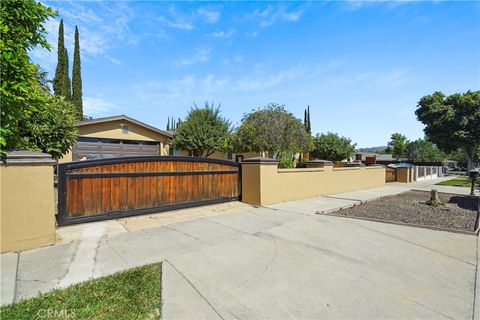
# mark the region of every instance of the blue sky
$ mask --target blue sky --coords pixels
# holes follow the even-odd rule
[[[31,53],[32,59],[39,64],[53,77],[56,63],[56,46],[59,18],[65,21],[65,41],[72,61],[74,26],[78,25],[80,33],[84,103],[85,114],[97,117],[124,114],[164,129],[169,116],[184,118],[194,101],[201,106],[206,100],[221,104],[222,114],[237,125],[244,113],[272,102],[285,104],[288,110],[303,120],[303,110],[310,104],[313,133],[336,132],[352,139],[360,147],[385,145],[392,133],[401,132],[411,139],[423,137],[423,127],[415,118],[414,112],[418,98],[438,90],[448,94],[480,89],[480,2],[348,1],[323,2],[204,2],[107,1],[103,2],[76,1],[45,1],[46,5],[58,10],[60,16],[47,22],[48,39],[53,46],[52,51],[37,49]]]

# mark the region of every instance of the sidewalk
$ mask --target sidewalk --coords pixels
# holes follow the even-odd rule
[[[63,237],[60,243],[53,246],[22,252],[2,255],[2,304],[34,296],[41,292],[47,292],[57,287],[64,287],[74,283],[106,275],[132,267],[159,261],[171,261],[164,264],[165,270],[175,268],[173,262],[178,257],[208,251],[224,245],[233,253],[244,250],[231,244],[241,243],[249,248],[255,248],[258,237],[268,242],[272,239],[271,230],[282,228],[288,233],[290,226],[320,221],[348,226],[353,222],[340,219],[333,219],[315,214],[321,212],[328,212],[388,195],[400,193],[413,188],[430,188],[431,184],[426,183],[422,185],[390,185],[386,187],[321,197],[257,208],[240,203],[234,203],[190,209],[167,213],[61,228],[59,234]],[[473,237],[461,235],[454,236],[449,234],[423,230],[407,232],[405,227],[396,227],[401,231],[398,236],[403,237],[402,233],[411,234],[423,245],[442,251],[448,250],[449,254],[476,267],[476,259],[472,254],[475,250]],[[228,256],[231,261],[219,255],[220,262],[228,261],[231,265],[236,258]],[[167,306],[183,295],[167,301]],[[181,278],[173,276],[173,282],[180,282]],[[177,310],[171,305],[164,310]],[[437,248],[439,242],[447,248]],[[178,286],[179,290],[185,287],[185,283]],[[173,289],[165,287],[166,293]],[[448,248],[448,239],[453,241]],[[244,279],[245,275],[239,274],[240,279]],[[382,223],[378,228],[386,228]],[[360,225],[367,222],[354,222]],[[469,277],[471,271],[465,271]]]

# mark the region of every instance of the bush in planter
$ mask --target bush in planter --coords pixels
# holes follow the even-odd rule
[[[294,168],[294,161],[292,156],[288,154],[281,154],[279,157],[279,168]]]

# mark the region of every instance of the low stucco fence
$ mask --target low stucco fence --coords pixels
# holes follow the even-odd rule
[[[333,163],[327,161],[319,162],[313,161],[307,164],[307,168],[291,169],[279,169],[277,160],[266,158],[253,158],[244,160],[242,164],[242,201],[254,205],[266,205],[276,203],[302,199],[323,195],[352,191],[385,186],[385,166],[379,166],[334,168]]]

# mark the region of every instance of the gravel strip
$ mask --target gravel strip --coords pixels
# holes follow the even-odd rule
[[[398,195],[390,196],[362,204],[355,207],[334,212],[333,215],[381,220],[387,222],[395,222],[427,226],[473,232],[475,230],[475,226],[478,213],[478,197],[444,193],[439,193],[439,198],[445,204],[436,207],[425,204],[430,198],[430,192],[418,191],[410,191]]]

